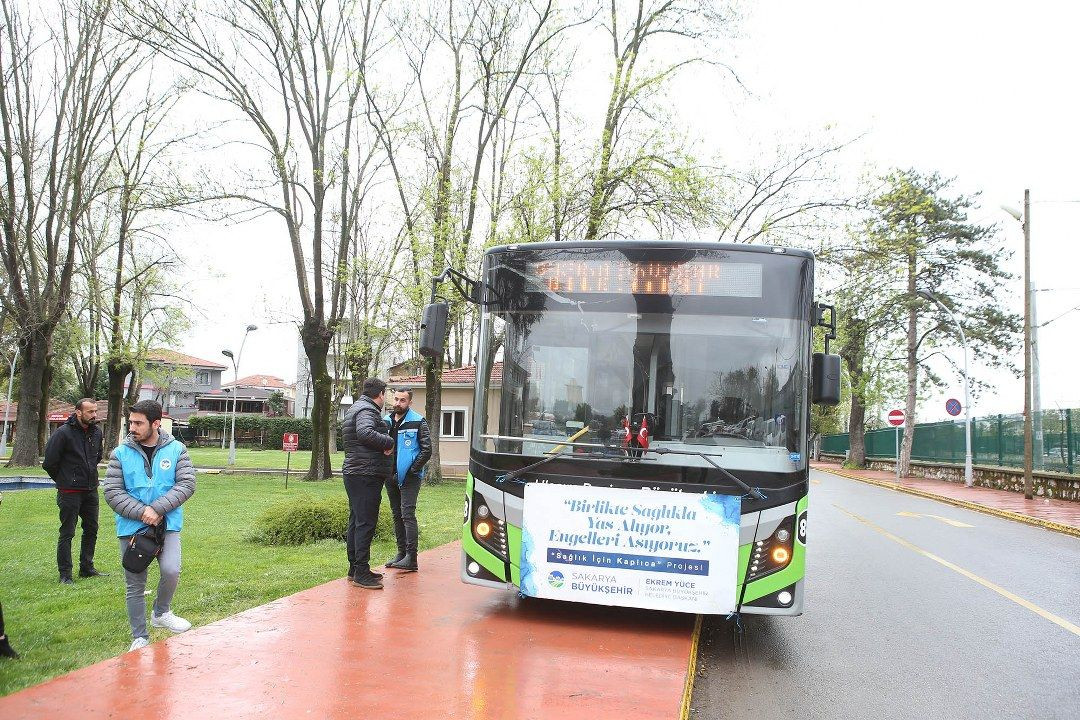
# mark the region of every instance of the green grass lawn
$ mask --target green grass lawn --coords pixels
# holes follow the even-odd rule
[[[287,454],[278,449],[256,450],[237,448],[235,467],[255,469],[285,469]],[[194,447],[187,450],[196,467],[227,467],[228,449],[223,450],[219,447]],[[311,451],[299,451],[291,454],[291,469],[307,470],[310,464]],[[344,457],[344,452],[331,453],[331,467],[337,470],[341,469]]]
[[[286,467],[287,454],[279,450],[254,450],[238,447],[235,467],[239,469],[279,469],[283,471]],[[228,464],[228,449],[223,450],[219,447],[194,447],[188,449],[189,455],[197,468],[226,468]],[[310,465],[311,451],[300,451],[292,453],[290,470],[306,471]],[[39,465],[29,468],[14,468],[0,467],[0,476],[25,475],[29,476],[46,475]],[[344,458],[344,452],[331,453],[331,468],[340,471]]]
[[[0,466],[0,477],[24,476],[31,477],[39,477],[48,478],[47,473],[39,466],[26,468],[22,467],[11,468]]]
[[[58,518],[54,490],[36,490],[4,493],[0,516],[0,594],[7,633],[21,660],[0,660],[0,696],[126,651],[131,641],[124,600],[125,587],[112,513],[103,501],[95,562],[108,578],[76,579],[75,586],[59,586],[55,558]],[[315,483],[291,482],[286,492],[281,476],[205,475],[199,477],[196,495],[185,505],[182,576],[173,606],[174,612],[199,626],[345,575],[348,567],[344,543],[335,540],[297,547],[268,547],[248,541],[255,519],[270,505],[290,497],[345,498],[340,479]],[[463,485],[454,481],[422,489],[418,509],[422,550],[459,538]],[[372,563],[384,562],[394,556],[394,540],[373,543]],[[157,563],[151,567],[147,588],[156,588]],[[151,642],[170,635],[167,631],[151,628]],[[77,563],[80,534],[73,543],[73,555]],[[240,546],[245,558],[240,562],[231,549]]]

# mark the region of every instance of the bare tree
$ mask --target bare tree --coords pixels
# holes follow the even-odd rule
[[[409,295],[415,311],[425,301],[430,277],[448,266],[465,272],[478,256],[477,235],[486,236],[491,224],[483,221],[485,208],[490,212],[493,198],[483,196],[493,145],[513,119],[525,79],[535,70],[544,48],[568,26],[558,17],[552,0],[513,2],[506,0],[471,0],[447,5],[433,2],[396,20],[397,36],[403,41],[403,61],[412,72],[404,91],[389,93],[368,77],[365,84],[369,119],[388,158],[402,212],[405,237],[409,239],[412,285]],[[441,476],[438,439],[443,357],[425,364],[426,414],[431,420],[433,451],[427,480],[437,483]],[[456,340],[448,346],[451,362],[462,363],[462,349],[471,333],[461,301],[453,300],[450,331]],[[416,178],[407,172],[415,157],[423,163],[424,173]],[[407,107],[417,107],[416,115],[408,118]],[[403,134],[401,125],[420,129]]]
[[[707,43],[720,35],[732,18],[717,3],[673,0],[641,0],[632,3],[624,0],[610,0],[603,26],[611,42],[612,77],[607,106],[589,175],[583,237],[589,241],[614,232],[619,221],[640,218],[656,226],[704,223],[708,220],[711,195],[710,181],[685,142],[666,129],[658,99],[666,84],[682,69],[693,64],[720,64]]]
[[[68,309],[79,236],[91,200],[100,192],[108,163],[109,111],[138,67],[137,48],[110,32],[111,3],[86,0],[69,0],[58,5],[56,17],[24,17],[13,0],[0,0],[0,78],[0,124],[4,173],[0,198],[3,239],[0,250],[10,292],[3,299],[19,330],[21,366],[17,436],[10,465],[36,465],[40,435],[27,430],[43,427],[51,377],[52,336]],[[49,77],[38,77],[38,68],[52,67]]]
[[[326,358],[347,306],[348,245],[357,229],[359,206],[353,201],[364,178],[373,168],[374,146],[368,144],[356,111],[362,80],[368,73],[369,40],[382,6],[377,0],[357,3],[350,0],[318,0],[308,3],[267,3],[256,0],[217,0],[194,6],[189,2],[151,1],[129,4],[136,21],[130,31],[167,57],[203,79],[203,92],[229,106],[245,121],[249,136],[245,141],[266,155],[270,176],[264,184],[230,194],[254,210],[277,214],[282,220],[292,252],[302,315],[299,331],[310,368],[313,388],[313,454],[308,477],[319,480],[330,476],[329,442],[332,383]]]

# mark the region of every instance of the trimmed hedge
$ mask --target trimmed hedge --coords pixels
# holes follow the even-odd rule
[[[311,450],[312,434],[312,424],[310,418],[278,417],[271,417],[237,414],[236,419],[236,429],[238,436],[242,434],[248,435],[253,434],[261,437],[266,447],[280,447],[281,438],[286,433],[296,433],[299,437],[299,450]],[[190,429],[197,435],[205,434],[211,431],[228,431],[231,426],[230,416],[225,415],[192,416],[188,422]]]
[[[349,506],[344,498],[321,501],[315,501],[308,498],[298,498],[271,505],[257,520],[252,540],[267,545],[303,545],[326,539],[344,540],[349,521]],[[388,502],[380,504],[380,511],[375,534],[377,540],[393,539],[393,522]]]

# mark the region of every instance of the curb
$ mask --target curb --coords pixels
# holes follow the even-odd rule
[[[693,630],[686,677],[680,710],[680,720],[688,720],[690,716],[692,695],[695,679],[700,637],[704,618],[699,614],[696,618]]]
[[[889,482],[864,477],[839,470],[830,469],[818,466],[815,469],[849,479],[907,494],[937,501],[989,515],[1033,526],[1039,527],[1075,537],[1080,537],[1080,527],[1071,526],[1010,511],[990,507],[969,501],[961,500],[938,494]]]

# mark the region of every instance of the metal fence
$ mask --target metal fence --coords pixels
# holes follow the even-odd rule
[[[1080,419],[1080,411],[1074,409],[1042,411],[1033,418],[1035,450],[1033,464],[1036,470],[1076,473],[1080,470],[1080,429],[1075,425]],[[1009,467],[1024,467],[1024,431],[1023,414],[972,418],[971,439],[973,463]],[[963,420],[916,424],[911,459],[960,464],[964,463],[965,445]],[[893,427],[865,432],[866,453],[868,457],[896,458],[896,433]],[[846,453],[850,447],[848,433],[823,436],[822,453]]]

